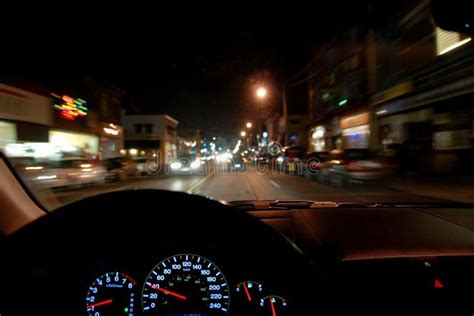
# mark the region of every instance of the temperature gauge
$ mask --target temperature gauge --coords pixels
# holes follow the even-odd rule
[[[288,307],[286,299],[283,298],[279,296],[273,295],[269,295],[271,296],[267,296],[260,300],[260,305],[261,309],[265,315],[277,316],[281,316],[288,315],[287,311]]]
[[[244,301],[251,302],[258,302],[261,297],[261,294],[263,290],[262,284],[259,283],[254,281],[245,281],[238,284],[236,290],[237,293],[241,294],[240,296]]]

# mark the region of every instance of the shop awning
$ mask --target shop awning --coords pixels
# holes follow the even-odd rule
[[[388,115],[409,110],[426,105],[460,96],[465,94],[474,93],[474,76],[469,76],[469,77],[459,80],[453,82],[433,89],[391,102],[385,104],[376,110],[376,115]]]

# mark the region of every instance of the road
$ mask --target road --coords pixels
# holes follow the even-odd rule
[[[250,167],[247,171],[239,173],[215,172],[205,175],[157,176],[125,181],[118,183],[111,183],[99,186],[57,192],[56,196],[61,204],[68,203],[88,196],[106,192],[133,189],[159,189],[179,191],[206,196],[218,200],[225,200],[229,201],[240,200],[269,199],[308,199],[322,201],[353,202],[446,202],[450,200],[445,197],[441,198],[429,193],[410,192],[409,190],[396,189],[388,186],[353,185],[347,188],[339,188],[309,180],[303,177],[275,172],[260,173]]]

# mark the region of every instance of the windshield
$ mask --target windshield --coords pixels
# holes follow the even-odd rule
[[[343,12],[330,3],[312,13],[298,12],[296,24],[261,11],[250,18],[182,17],[183,29],[155,18],[149,24],[120,26],[101,38],[91,35],[50,43],[47,50],[37,49],[26,58],[16,53],[17,44],[1,52],[3,60],[20,60],[0,75],[0,149],[19,176],[45,207],[51,210],[68,203],[105,192],[135,189],[157,189],[181,191],[227,201],[264,199],[378,203],[449,202],[474,202],[474,81],[473,47],[470,34],[440,28],[433,22],[429,1],[394,1],[389,4],[377,2],[352,4]],[[25,65],[28,71],[18,70],[19,64]],[[212,23],[205,27],[202,19]]]

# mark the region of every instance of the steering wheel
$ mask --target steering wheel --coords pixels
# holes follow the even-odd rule
[[[175,192],[151,190],[114,192],[89,198],[64,206],[26,226],[7,238],[0,249],[5,255],[1,265],[1,278],[2,302],[0,306],[1,315],[87,315],[84,306],[84,292],[87,288],[87,278],[107,266],[120,267],[127,266],[138,274],[146,274],[150,267],[171,254],[192,253],[207,257],[218,263],[222,271],[232,280],[249,275],[266,280],[273,287],[285,292],[290,303],[287,315],[303,315],[314,308],[312,301],[315,296],[323,293],[322,278],[315,266],[290,242],[274,230],[247,213],[206,198]],[[230,306],[229,315],[234,315]]]

